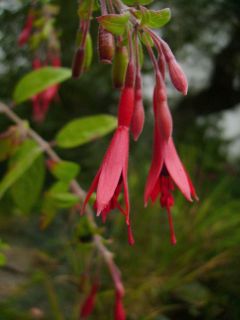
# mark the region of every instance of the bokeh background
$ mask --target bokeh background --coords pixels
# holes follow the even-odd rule
[[[240,231],[240,178],[239,174],[240,152],[240,2],[236,0],[158,0],[153,2],[156,8],[171,7],[172,19],[161,32],[163,37],[170,45],[187,74],[189,81],[189,95],[183,98],[169,86],[169,97],[175,123],[174,136],[180,154],[193,179],[200,198],[200,203],[188,204],[176,189],[176,204],[173,211],[178,243],[176,247],[170,246],[166,214],[158,203],[145,209],[143,205],[143,191],[151,156],[153,118],[151,108],[151,98],[153,86],[153,75],[150,62],[146,60],[144,66],[144,80],[146,119],[144,131],[138,143],[131,145],[129,176],[132,218],[136,242],[133,248],[129,247],[126,240],[126,232],[123,219],[117,212],[112,214],[106,225],[102,229],[105,235],[112,239],[111,248],[116,255],[116,261],[121,268],[126,290],[125,305],[129,320],[221,319],[240,320]],[[81,284],[88,260],[92,261],[94,270],[101,267],[101,289],[98,294],[96,307],[91,319],[112,319],[114,298],[114,290],[106,268],[98,263],[98,258],[92,250],[84,220],[69,211],[60,211],[46,230],[39,230],[41,196],[31,212],[25,213],[14,205],[9,193],[0,200],[0,238],[9,246],[5,251],[7,262],[0,270],[0,320],[21,319],[78,319],[79,306],[88,289]],[[19,105],[16,111],[20,116],[29,120],[34,129],[50,141],[56,132],[68,121],[80,116],[102,113],[116,114],[118,95],[112,88],[110,67],[98,64],[96,50],[92,69],[79,80],[69,80],[60,87],[60,102],[52,104],[44,124],[36,125],[31,119],[31,103]],[[17,81],[31,69],[31,55],[27,48],[18,49],[17,38],[26,17],[28,5],[14,0],[0,0],[0,100],[9,103]],[[88,188],[106,149],[110,135],[80,148],[63,151],[57,150],[64,159],[80,163],[81,172],[78,178],[83,188]],[[71,66],[78,20],[76,12],[77,1],[52,1],[60,6],[60,13],[56,23],[61,35],[62,59],[64,67]],[[3,132],[10,123],[0,114],[0,127]],[[0,162],[0,177],[6,171],[6,162]],[[45,189],[52,183],[51,176],[47,174],[45,178]],[[93,23],[92,32],[96,35],[97,24]]]

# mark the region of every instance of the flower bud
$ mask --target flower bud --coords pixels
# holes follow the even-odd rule
[[[181,67],[175,59],[171,59],[168,63],[169,71],[171,80],[176,89],[182,93],[183,95],[187,95],[188,87],[188,82],[184,72],[183,71]]]
[[[98,35],[98,50],[100,62],[106,64],[111,64],[114,56],[115,50],[114,36],[109,32],[106,30],[101,26],[99,26]]]
[[[134,140],[137,141],[143,129],[145,119],[145,115],[142,98],[142,93],[141,78],[139,74],[136,78],[135,89],[134,106],[134,110],[131,125],[131,130]]]
[[[168,65],[171,80],[175,88],[179,91],[184,95],[186,95],[188,90],[188,82],[186,76],[181,67],[176,60],[170,48],[166,42],[162,40],[161,43],[161,47],[163,51],[164,56]]]
[[[93,54],[93,48],[92,39],[90,33],[88,33],[86,39],[85,51],[84,58],[83,67],[83,71],[84,71],[88,70],[92,62]]]
[[[125,46],[121,47],[117,46],[113,62],[112,70],[112,74],[113,82],[115,88],[122,88],[124,84],[127,69],[128,61],[128,52],[126,47]]]

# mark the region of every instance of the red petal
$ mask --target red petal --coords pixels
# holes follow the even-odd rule
[[[152,192],[153,192],[159,178],[160,174],[163,164],[164,155],[165,143],[161,137],[161,136],[157,123],[155,123],[154,132],[154,137],[153,156],[152,163],[150,169],[147,180],[145,188],[144,199],[145,206],[146,206],[148,201],[151,196]]]
[[[185,172],[185,170],[175,148],[174,143],[172,138],[170,138],[165,148],[164,161],[165,164],[169,174],[174,182],[186,198],[187,200],[192,201],[191,196],[191,192],[188,178]]]
[[[128,184],[127,178],[128,166],[128,152],[127,152],[122,174],[123,180],[124,196],[126,211],[125,209],[126,215],[126,223],[129,224],[130,205],[129,197]],[[129,144],[128,147],[129,149]]]
[[[110,145],[108,149],[102,164],[102,167],[97,188],[97,195],[96,200],[98,212],[99,213],[106,207],[113,196],[117,187],[123,168],[126,157],[126,153],[128,152],[129,136],[129,129],[125,127],[119,127],[115,133]]]

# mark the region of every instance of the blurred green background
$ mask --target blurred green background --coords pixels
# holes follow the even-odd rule
[[[240,231],[240,190],[239,186],[240,132],[240,2],[236,0],[164,0],[153,2],[156,8],[170,7],[172,11],[172,20],[161,32],[185,70],[189,80],[189,95],[183,98],[174,92],[169,83],[169,99],[175,123],[174,136],[181,157],[192,177],[200,198],[200,203],[190,204],[175,190],[176,203],[173,211],[178,243],[176,247],[170,246],[166,214],[158,203],[145,209],[143,205],[143,191],[151,157],[152,133],[153,121],[151,107],[151,97],[153,85],[151,64],[146,60],[144,66],[144,78],[146,121],[144,131],[138,143],[132,143],[129,170],[132,221],[136,242],[134,248],[128,247],[124,222],[118,211],[111,214],[105,226],[100,225],[105,235],[113,240],[110,247],[122,272],[126,293],[124,302],[129,320],[223,319],[230,320],[240,320]],[[97,304],[91,319],[112,319],[114,299],[113,285],[104,264],[98,263],[99,258],[92,249],[85,220],[72,212],[62,210],[57,214],[49,227],[42,232],[39,228],[41,198],[27,215],[14,205],[9,192],[0,200],[0,237],[9,248],[2,248],[6,255],[7,262],[0,270],[0,320],[21,319],[78,319],[79,307],[88,291],[88,274],[84,271],[91,261],[91,270],[101,269],[101,289],[97,297]],[[116,114],[118,93],[112,89],[110,67],[98,64],[96,50],[94,63],[90,71],[79,80],[69,80],[60,87],[60,103],[52,104],[46,120],[41,126],[31,122],[31,103],[19,105],[16,111],[20,116],[29,120],[33,128],[50,141],[58,130],[68,121],[80,116],[101,113]],[[16,83],[26,73],[31,70],[31,55],[26,48],[17,48],[17,38],[26,17],[28,5],[14,0],[2,1],[0,3],[0,100],[9,103]],[[81,169],[78,181],[87,190],[110,140],[109,136],[82,147],[65,151],[57,150],[64,159],[80,163]],[[60,13],[56,23],[61,35],[62,57],[64,67],[71,66],[78,20],[76,15],[77,1],[58,0],[54,2],[60,6]],[[4,131],[10,124],[2,114],[0,120],[0,131]],[[44,191],[52,184],[53,178],[46,173]],[[0,162],[0,176],[4,175],[7,166],[5,162]],[[92,31],[96,38],[97,25],[93,22]],[[83,284],[83,278],[87,278],[86,284]]]

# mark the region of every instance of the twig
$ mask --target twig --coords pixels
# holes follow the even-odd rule
[[[8,118],[21,127],[22,125],[30,138],[32,138],[50,158],[56,162],[60,162],[62,160],[58,155],[52,148],[49,143],[45,140],[36,132],[30,128],[26,128],[22,119],[6,105],[0,102],[0,112],[4,113],[7,118]],[[124,291],[121,279],[121,274],[117,266],[114,261],[112,252],[104,245],[104,240],[102,236],[94,234],[93,239],[93,243],[105,262],[108,268],[110,273],[116,289]],[[86,193],[81,187],[77,181],[74,180],[70,183],[70,187],[73,193],[78,196],[81,202],[85,200]],[[90,206],[86,206],[85,210],[89,225],[94,229],[96,229],[97,225],[94,218],[94,214]]]

